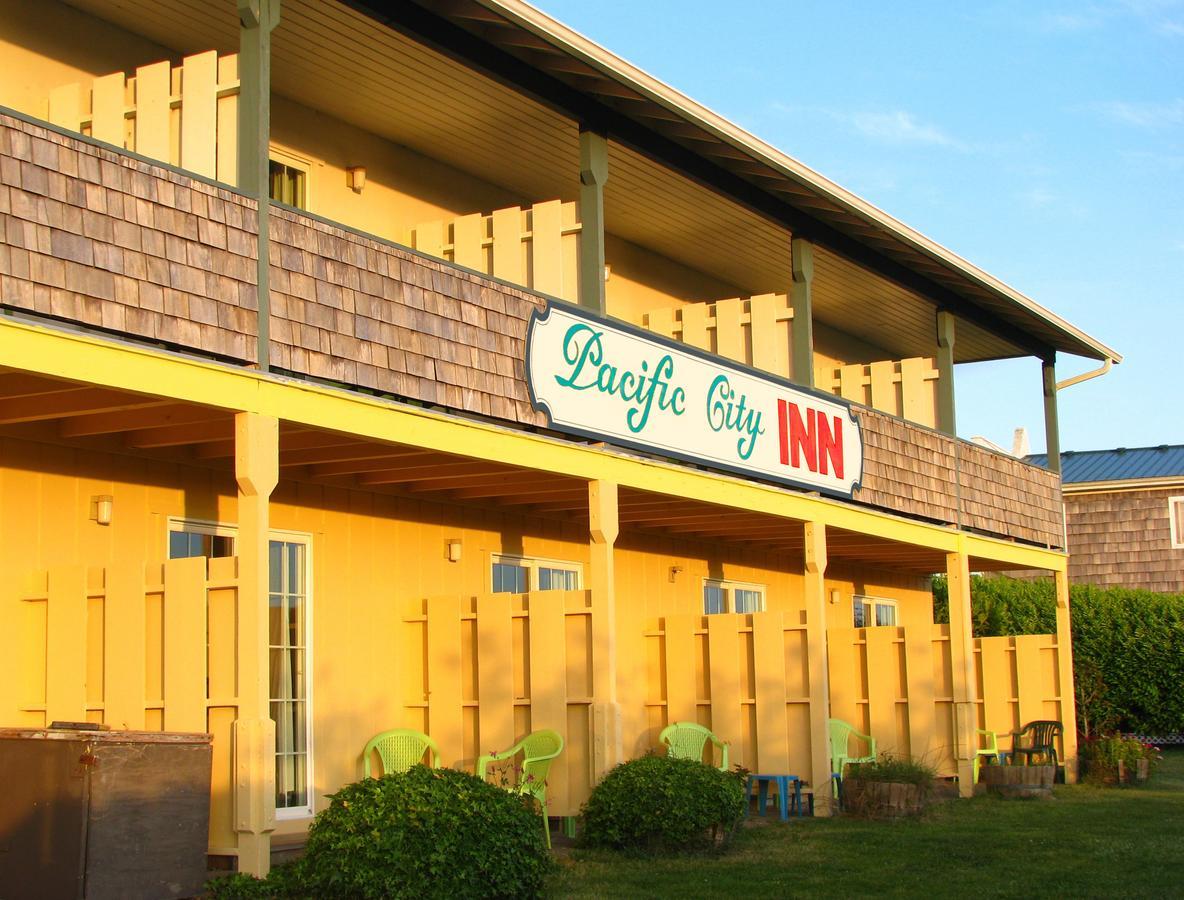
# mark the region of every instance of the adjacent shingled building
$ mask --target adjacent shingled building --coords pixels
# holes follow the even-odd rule
[[[1063,453],[1061,457],[1063,489],[1070,556],[1069,575],[1072,582],[1184,593],[1184,445],[1162,445],[1153,447]],[[1040,454],[1029,456],[1027,461],[1046,466],[1047,456]]]

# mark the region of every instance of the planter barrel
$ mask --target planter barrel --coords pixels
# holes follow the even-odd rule
[[[995,793],[1006,798],[1050,798],[1056,774],[1056,767],[1049,765],[1005,765],[983,767],[980,772],[980,781],[987,786],[988,791]]]
[[[843,803],[846,810],[854,814],[891,818],[919,814],[925,808],[928,791],[921,786],[907,783],[869,781],[855,777],[849,777],[843,781]]]

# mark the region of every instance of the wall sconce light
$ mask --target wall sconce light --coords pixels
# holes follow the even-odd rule
[[[446,556],[449,561],[455,563],[461,561],[462,551],[462,542],[458,539],[449,539],[446,543]]]
[[[361,193],[366,183],[366,168],[363,166],[355,166],[346,168],[348,186],[356,193]]]
[[[97,495],[90,498],[90,519],[103,526],[111,525],[113,511],[113,497],[109,495]]]
[[[675,583],[679,574],[683,573],[683,566],[671,566],[669,570],[669,580],[671,583]]]
[[[604,268],[604,280],[607,284],[611,277],[611,265],[606,264]]]
[[[837,589],[832,589],[830,592],[830,604],[838,604],[841,599],[841,592]]]

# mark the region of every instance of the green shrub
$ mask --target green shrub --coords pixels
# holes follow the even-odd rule
[[[936,776],[936,768],[907,757],[898,757],[884,753],[875,762],[851,764],[848,768],[848,778],[874,782],[911,784],[927,789],[931,786]]]
[[[331,806],[319,813],[311,828],[305,856],[301,860],[301,889],[309,896],[355,898],[440,897],[537,897],[552,866],[538,813],[521,797],[465,773],[447,769],[432,770],[420,765],[407,772],[352,783],[330,797]]]
[[[1143,734],[1168,734],[1184,731],[1184,692],[1178,688],[1184,681],[1184,595],[1163,594],[1137,590],[1080,585],[1070,588],[1075,688],[1079,731],[1084,736],[1118,730]],[[1055,632],[1055,599],[1052,579],[1028,580],[974,576],[971,583],[973,632],[977,637]],[[945,577],[934,578],[934,614],[936,622],[948,622],[948,593]]]
[[[744,816],[746,773],[742,770],[725,772],[697,761],[656,756],[647,756],[616,766],[594,790],[582,810],[583,822],[582,841],[584,845],[645,853],[681,852],[724,843]]]
[[[1130,771],[1135,770],[1138,762],[1145,759],[1148,763],[1148,770],[1153,771],[1156,765],[1162,758],[1159,748],[1134,738],[1128,738],[1118,734],[1094,737],[1081,742],[1079,746],[1079,756],[1083,764],[1085,780],[1094,783],[1108,783],[1112,781],[1120,762]]]

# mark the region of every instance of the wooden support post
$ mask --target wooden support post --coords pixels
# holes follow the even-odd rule
[[[237,0],[240,28],[238,119],[238,160],[237,187],[258,202],[257,298],[258,306],[257,365],[262,372],[269,369],[270,304],[269,299],[269,210],[270,78],[271,33],[280,20],[281,0]]]
[[[593,618],[593,724],[592,784],[596,783],[622,759],[621,713],[617,698],[616,644],[617,640],[614,557],[614,544],[619,532],[617,499],[618,489],[615,483],[592,480],[589,484],[590,562],[589,588],[592,596]]]
[[[974,655],[969,565],[968,556],[961,547],[958,551],[947,554],[947,565],[953,698],[954,702],[954,756],[956,760],[960,797],[972,797],[974,793],[973,763],[977,748],[977,679]]]
[[[956,436],[955,390],[954,373],[955,317],[951,312],[943,310],[937,313],[937,366],[939,374],[937,389],[937,423],[939,431],[952,437]]]
[[[269,708],[269,498],[278,481],[278,419],[253,413],[237,413],[235,421],[235,470],[238,489],[238,534],[235,547],[238,560],[238,716],[234,724],[234,827],[238,835],[239,871],[261,876],[270,870],[270,834],[275,828],[275,731]]]
[[[828,560],[827,555],[826,526],[818,522],[806,522],[804,526],[804,583],[809,681],[811,752],[811,772],[810,781],[813,790],[815,816],[829,816],[833,813],[830,779],[831,772],[828,729],[829,709],[829,669],[827,639],[825,574]]]
[[[1055,359],[1047,359],[1042,364],[1043,395],[1044,401],[1046,448],[1049,470],[1059,475],[1061,471],[1059,428],[1055,366]]]
[[[792,283],[791,287],[792,329],[791,367],[793,381],[808,387],[814,387],[812,294],[813,262],[812,244],[799,238],[792,238],[791,246]]]
[[[1058,677],[1060,696],[1060,715],[1063,726],[1063,762],[1065,769],[1065,780],[1067,784],[1076,783],[1078,774],[1076,709],[1071,624],[1070,591],[1067,571],[1062,570],[1054,572],[1056,600],[1056,634]]]
[[[603,134],[582,127],[580,134],[580,222],[579,305],[602,315],[606,313],[605,272],[604,187],[608,179],[608,160],[607,137]]]

